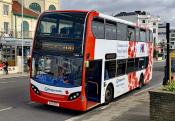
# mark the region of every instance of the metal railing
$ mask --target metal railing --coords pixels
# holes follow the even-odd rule
[[[12,31],[14,30],[7,32],[0,31],[0,38],[14,38],[21,39],[22,37],[22,32],[20,31]],[[34,32],[35,31],[24,31],[23,33],[24,39],[29,39],[33,38]]]

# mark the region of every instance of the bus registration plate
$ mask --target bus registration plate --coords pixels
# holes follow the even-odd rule
[[[58,106],[59,108],[59,103],[50,101],[48,101],[48,105],[54,106]]]

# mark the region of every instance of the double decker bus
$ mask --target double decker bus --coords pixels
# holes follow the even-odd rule
[[[30,93],[31,101],[75,110],[84,111],[88,110],[100,104],[106,103],[107,104],[117,97],[136,88],[140,88],[149,82],[152,77],[153,55],[153,37],[152,30],[145,27],[141,27],[136,24],[94,11],[86,11],[69,10],[65,11],[47,11],[41,14],[38,20],[35,34],[31,60],[31,66]]]

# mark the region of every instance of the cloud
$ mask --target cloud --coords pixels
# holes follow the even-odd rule
[[[160,16],[162,21],[169,22],[170,22],[173,28],[175,27],[175,22],[174,24],[175,18],[175,14],[174,16],[175,10],[175,0],[83,0],[61,0],[61,9],[72,9],[91,10],[96,10],[103,13],[111,15],[117,13],[126,11],[126,12],[138,10],[144,10],[150,13],[155,16]]]

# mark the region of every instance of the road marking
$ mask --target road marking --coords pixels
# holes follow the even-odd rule
[[[0,109],[0,113],[1,112],[12,109],[12,107],[6,107],[8,108]]]
[[[34,102],[32,102],[32,101],[28,103],[29,105],[34,104],[36,103]]]
[[[4,81],[6,82],[2,81],[2,83],[0,80],[0,84],[1,84],[14,83],[18,81]]]

